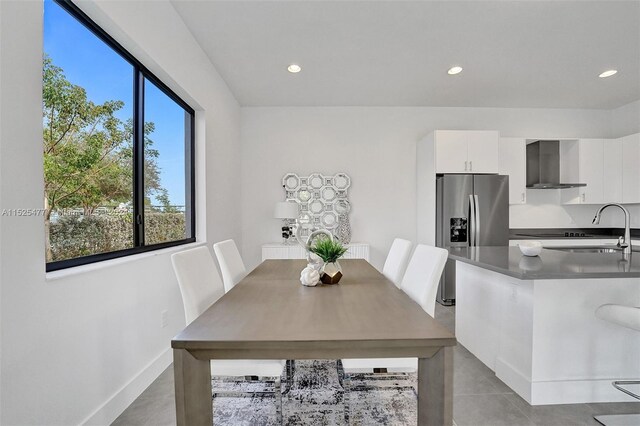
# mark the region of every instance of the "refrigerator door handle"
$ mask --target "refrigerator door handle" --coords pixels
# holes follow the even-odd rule
[[[476,243],[475,239],[476,233],[476,225],[475,221],[476,217],[475,200],[474,195],[470,194],[469,197],[469,207],[470,211],[469,218],[470,223],[469,236],[470,239],[469,246],[473,247]]]
[[[476,234],[474,239],[475,241],[475,246],[479,245],[480,231],[480,217],[479,200],[478,196],[474,194],[473,196],[475,201],[475,207],[474,205],[475,215],[475,221],[474,219],[475,224],[474,229]]]

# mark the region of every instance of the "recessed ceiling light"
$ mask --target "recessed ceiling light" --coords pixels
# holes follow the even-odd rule
[[[298,65],[296,64],[292,64],[288,66],[287,69],[290,73],[296,73],[300,72],[302,68]]]
[[[599,76],[600,78],[604,78],[612,76],[616,74],[617,72],[617,70],[613,69],[602,72]]]
[[[454,66],[447,71],[449,75],[455,75],[460,73],[461,71],[462,73],[463,68],[459,66]]]

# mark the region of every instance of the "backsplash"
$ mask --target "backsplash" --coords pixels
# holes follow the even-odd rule
[[[527,190],[527,204],[510,206],[510,228],[589,228],[624,227],[624,214],[618,209],[608,209],[602,216],[601,224],[596,226],[591,223],[599,205],[562,205],[560,199],[560,190]],[[640,228],[640,204],[625,205],[631,215],[631,227]]]

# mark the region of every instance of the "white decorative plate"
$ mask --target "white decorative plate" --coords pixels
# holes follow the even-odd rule
[[[331,229],[337,226],[338,222],[336,215],[332,212],[324,212],[321,217],[321,221],[322,225],[329,229]]]
[[[334,176],[333,182],[334,180],[334,186],[339,190],[343,190],[347,189],[350,185],[350,177],[343,173],[339,173]]]
[[[313,200],[313,201],[309,203],[309,211],[314,214],[319,214],[323,212],[325,206],[324,205],[321,200]]]
[[[340,215],[349,213],[351,208],[350,203],[348,200],[340,199],[342,200],[337,200],[334,206],[334,210]]]
[[[311,198],[311,193],[305,188],[298,190],[297,196],[298,200],[302,202],[308,202]]]
[[[322,189],[321,194],[322,199],[326,202],[331,202],[337,197],[337,193],[335,189],[331,187],[326,187]]]
[[[299,178],[296,174],[290,173],[286,175],[285,175],[283,179],[283,186],[288,190],[294,190],[298,187],[300,180],[299,182]]]
[[[310,224],[312,220],[310,215],[307,213],[303,213],[299,215],[298,222],[303,226],[309,225]]]
[[[320,189],[323,185],[323,177],[319,173],[315,173],[310,175],[308,179],[309,185],[312,188],[316,189]]]

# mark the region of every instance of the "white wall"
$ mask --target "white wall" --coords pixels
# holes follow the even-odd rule
[[[171,361],[170,340],[184,325],[182,304],[167,251],[101,263],[100,268],[78,268],[86,272],[69,275],[54,273],[58,279],[45,278],[44,229],[42,217],[0,217],[0,290],[1,362],[0,367],[1,425],[70,425],[88,421],[93,424],[109,424]],[[224,238],[242,239],[238,222],[240,199],[238,193],[229,183],[239,180],[240,161],[239,132],[240,109],[235,99],[168,2],[101,2],[95,3],[80,2],[81,7],[162,79],[197,109],[198,144],[198,238],[209,243]],[[41,105],[42,1],[0,1],[0,83],[2,90],[0,109],[0,205],[4,208],[41,208],[43,204]],[[160,328],[162,310],[168,310],[168,327]]]
[[[3,116],[2,111],[3,103],[1,94],[3,93],[3,85],[2,70],[4,66],[2,51],[2,43],[0,43],[0,213],[3,209],[2,190],[2,147],[1,142],[3,138],[2,127],[2,118]],[[0,261],[0,382],[2,378],[1,366],[2,364],[2,341],[1,337],[2,323],[2,279],[3,275],[2,270],[2,262]],[[0,260],[2,259],[2,223],[0,218]],[[2,6],[0,3],[0,39],[2,39]],[[2,399],[2,389],[0,385],[0,402]],[[2,417],[2,408],[0,403],[0,420]]]
[[[286,171],[335,173],[343,170],[351,175],[353,240],[372,243],[372,263],[380,267],[393,237],[415,238],[415,141],[435,128],[498,129],[506,136],[561,137],[611,137],[610,112],[604,111],[444,108],[244,108],[241,113],[237,102],[167,0],[145,1],[79,3],[82,8],[197,110],[198,148],[198,239],[209,243],[231,237],[240,243],[249,268],[260,259],[260,243],[279,240],[277,220],[271,219],[273,203],[282,198],[280,179]],[[166,251],[102,264],[100,268],[83,268],[86,272],[46,279],[44,268],[44,227],[41,217],[0,217],[0,423],[7,425],[108,423],[170,362],[169,340],[184,324],[181,300]],[[42,5],[40,1],[0,1],[0,208],[42,208],[41,99]],[[160,329],[160,311],[169,310],[169,326]],[[242,149],[239,142],[242,119]]]
[[[640,132],[640,100],[639,100],[613,110],[612,111],[612,137],[621,137]]]
[[[271,218],[274,203],[282,199],[281,177],[290,171],[305,175],[316,171],[329,174],[346,171],[351,177],[350,197],[352,205],[351,222],[354,241],[371,243],[371,262],[380,269],[394,236],[415,240],[416,225],[415,184],[415,142],[434,129],[499,129],[503,136],[552,138],[587,137],[610,137],[610,112],[597,110],[401,107],[248,107],[242,109],[242,195],[243,253],[248,267],[254,267],[260,260],[260,245],[267,242],[279,241],[279,221]],[[586,207],[583,211],[578,217],[589,217]],[[544,226],[553,224],[551,219]]]

